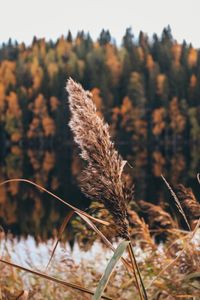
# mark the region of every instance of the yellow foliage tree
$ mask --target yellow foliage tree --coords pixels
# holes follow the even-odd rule
[[[39,61],[37,57],[34,57],[32,62],[30,66],[30,70],[33,80],[33,88],[34,90],[38,90],[40,87],[42,82],[43,76],[43,71],[39,63]]]
[[[180,62],[180,59],[182,50],[182,46],[176,42],[177,43],[173,44],[171,50],[174,61],[174,64],[177,66],[179,66]]]
[[[56,129],[55,123],[53,119],[51,117],[47,116],[46,115],[43,119],[42,117],[42,124],[44,132],[44,136],[48,137],[53,136],[55,135]]]
[[[186,120],[179,107],[179,105],[177,97],[174,97],[171,101],[169,107],[169,108],[170,126],[172,130],[175,135],[180,134],[182,133],[185,127],[186,121]]]
[[[2,82],[6,89],[9,85],[13,85],[13,87],[16,83],[16,78],[15,74],[16,68],[16,63],[11,61],[5,60],[3,60],[0,64],[0,82]]]
[[[189,50],[188,55],[188,63],[189,67],[193,67],[196,66],[198,57],[198,53],[197,50],[191,47]]]
[[[161,134],[165,128],[165,119],[164,121],[165,115],[165,110],[162,106],[161,108],[158,108],[153,111],[152,116],[152,120],[153,126],[152,130],[154,135],[157,136]]]
[[[112,84],[115,85],[118,83],[121,72],[121,64],[119,59],[117,55],[117,52],[114,46],[110,44],[106,44],[106,64],[111,72],[112,78]]]
[[[162,74],[159,74],[157,77],[157,94],[159,95],[163,95],[164,91],[164,89],[166,82],[166,75]]]
[[[5,128],[7,132],[10,136],[11,141],[14,142],[19,142],[22,138],[23,131],[22,124],[22,113],[20,108],[17,94],[14,92],[10,92],[8,96],[6,98],[7,104],[7,108],[5,116]]]

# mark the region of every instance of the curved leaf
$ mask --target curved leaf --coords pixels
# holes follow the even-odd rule
[[[117,263],[121,258],[123,254],[129,243],[129,241],[122,241],[118,246],[113,255],[106,268],[104,273],[99,282],[92,300],[97,300],[101,299],[103,292],[105,289]]]

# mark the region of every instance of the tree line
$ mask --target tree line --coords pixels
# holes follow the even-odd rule
[[[8,144],[18,144],[24,141],[31,144],[42,143],[55,140],[66,141],[70,140],[70,135],[66,126],[69,115],[66,100],[67,96],[65,91],[66,79],[70,76],[81,83],[87,89],[91,91],[99,114],[105,117],[110,125],[111,134],[118,142],[137,143],[150,143],[154,142],[167,144],[171,143],[176,144],[189,141],[193,146],[200,142],[200,51],[184,41],[180,44],[173,38],[170,27],[166,27],[159,38],[155,33],[151,39],[141,31],[138,37],[134,37],[131,28],[127,28],[120,46],[116,44],[108,30],[102,30],[97,40],[93,41],[89,34],[81,31],[73,38],[70,31],[56,41],[33,38],[32,45],[19,44],[10,40],[0,48],[0,140]]]

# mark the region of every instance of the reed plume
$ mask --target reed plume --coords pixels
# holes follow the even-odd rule
[[[67,83],[67,87],[66,88],[69,94],[69,105],[71,113],[71,118],[69,125],[74,135],[74,139],[81,149],[81,157],[86,161],[87,165],[81,175],[79,180],[81,189],[84,194],[91,199],[97,201],[101,201],[112,216],[117,228],[117,235],[127,240],[129,240],[127,214],[127,202],[131,200],[132,195],[130,190],[126,185],[122,174],[125,163],[126,163],[115,149],[109,133],[108,126],[103,119],[99,117],[96,111],[96,108],[92,100],[92,94],[89,92],[84,90],[81,85],[75,82],[70,78]]]
[[[147,214],[150,228],[155,228],[168,229],[176,227],[174,222],[169,213],[168,213],[161,208],[161,206],[152,204],[152,203],[144,201],[145,200],[140,200],[139,203],[139,205],[143,212]]]
[[[173,197],[175,201],[176,206],[178,210],[182,216],[185,221],[185,223],[186,223],[189,230],[191,230],[190,224],[189,223],[187,219],[187,217],[182,207],[182,204],[181,204],[179,199],[174,191],[164,176],[161,173],[161,177],[165,183],[170,192]]]
[[[186,215],[190,222],[193,228],[195,225],[200,217],[200,205],[195,196],[191,188],[186,188],[184,185],[180,184],[175,186],[175,190],[181,204]]]
[[[131,237],[135,237],[141,241],[141,246],[145,246],[146,247],[147,245],[152,247],[153,249],[155,246],[155,245],[151,237],[148,225],[144,222],[144,220],[140,218],[138,214],[133,210],[128,210],[128,216],[130,225],[133,230],[131,230]]]

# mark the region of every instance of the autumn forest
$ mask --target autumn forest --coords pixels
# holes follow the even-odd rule
[[[69,141],[70,136],[66,137],[68,116],[65,86],[66,80],[69,76],[82,83],[85,88],[91,91],[100,114],[104,115],[110,126],[111,132],[116,141],[126,143],[150,143],[155,142],[159,144],[173,143],[174,145],[188,141],[192,145],[199,143],[200,137],[200,51],[185,42],[178,44],[173,38],[169,27],[164,29],[161,37],[154,35],[152,39],[142,32],[135,39],[130,27],[126,30],[121,46],[117,46],[108,31],[102,30],[98,40],[93,42],[89,34],[80,31],[74,39],[70,32],[56,41],[39,40],[35,37],[30,46],[10,41],[0,47],[0,140],[8,145],[22,142],[30,145],[41,143],[46,139],[46,143],[51,143],[55,140]]]

